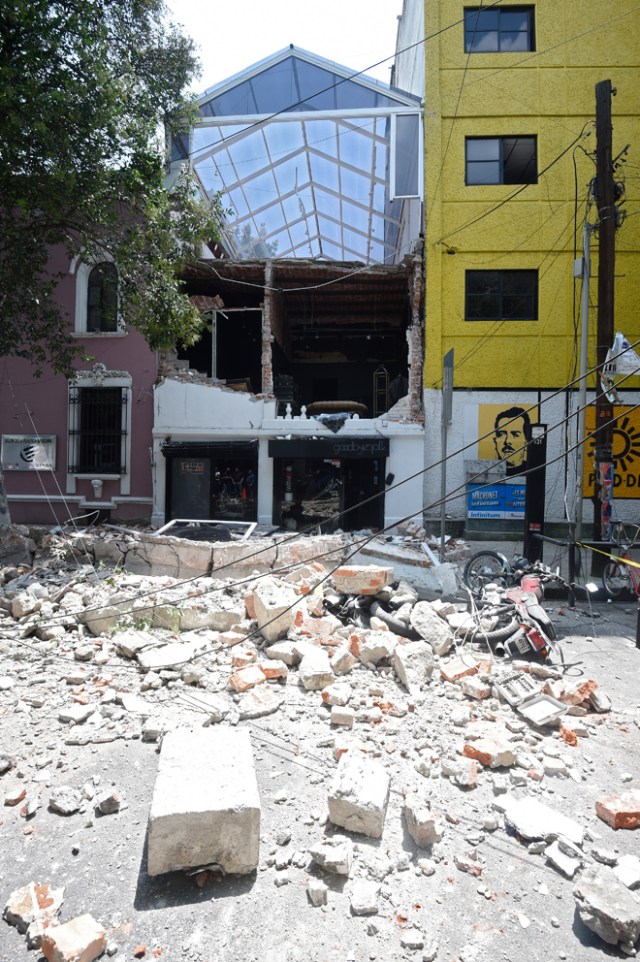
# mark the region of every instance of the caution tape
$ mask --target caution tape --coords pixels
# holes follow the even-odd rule
[[[629,558],[624,558],[583,543],[576,542],[577,546],[596,553],[600,554],[609,559],[625,565],[631,566],[640,569],[640,563]]]

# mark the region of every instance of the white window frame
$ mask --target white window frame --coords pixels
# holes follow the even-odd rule
[[[89,276],[93,268],[102,263],[115,263],[114,258],[106,252],[100,255],[96,254],[83,258],[79,257],[75,258],[69,271],[76,275],[75,295],[75,311],[74,334],[89,338],[102,337],[123,337],[127,332],[121,309],[120,284],[118,284],[118,306],[116,331],[107,332],[87,330],[87,306]]]
[[[389,183],[390,199],[418,199],[422,201],[424,197],[424,130],[422,116],[419,110],[408,110],[400,113],[396,111],[391,116],[391,122]],[[396,163],[397,141],[397,122],[398,116],[417,116],[419,133],[417,146],[418,154],[418,166],[417,173],[418,189],[416,194],[404,194],[396,193]]]
[[[78,371],[76,377],[69,383],[67,449],[67,466],[78,462],[80,414],[79,403],[71,403],[71,390],[85,387],[99,387],[120,388],[127,392],[126,403],[123,404],[122,423],[123,432],[121,454],[121,464],[125,466],[125,472],[121,474],[91,473],[67,473],[67,493],[75,493],[77,479],[103,480],[120,480],[120,495],[130,494],[131,478],[131,419],[132,377],[127,371],[112,371],[107,369],[104,364],[96,363],[90,371],[84,370]]]

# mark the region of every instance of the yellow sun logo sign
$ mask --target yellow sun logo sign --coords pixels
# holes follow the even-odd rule
[[[635,499],[640,498],[640,410],[630,406],[615,406],[613,410],[615,420],[613,425],[612,446],[612,453],[615,466],[614,471],[614,498]],[[595,440],[592,436],[588,441],[585,453],[584,474],[584,497],[592,497],[594,492],[594,462]],[[595,428],[595,407],[589,406],[586,411],[586,427],[587,437]]]

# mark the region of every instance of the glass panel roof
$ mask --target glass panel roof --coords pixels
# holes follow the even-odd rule
[[[230,255],[241,258],[323,256],[340,260],[394,261],[393,242],[398,235],[397,206],[389,201],[388,174],[390,166],[390,114],[419,111],[417,98],[366,77],[350,78],[349,71],[313,55],[292,48],[207,91],[199,100],[201,120],[192,128],[190,146],[192,164],[209,196],[220,190],[223,207],[232,210],[225,227]]]

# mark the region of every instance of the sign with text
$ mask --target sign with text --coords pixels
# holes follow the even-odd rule
[[[525,510],[526,479],[506,479],[495,484],[483,485],[467,484],[467,518],[484,519],[517,520],[524,520]]]
[[[56,435],[2,435],[1,460],[4,471],[30,471],[55,470],[56,462]]]
[[[614,405],[613,410],[612,452],[614,465],[614,495],[616,499],[640,499],[640,410],[634,406]],[[585,446],[583,488],[583,497],[588,498],[593,497],[594,489],[595,465],[594,459],[595,445],[595,437],[591,436],[596,427],[596,415],[595,406],[591,405],[586,408],[585,427],[587,440]]]

